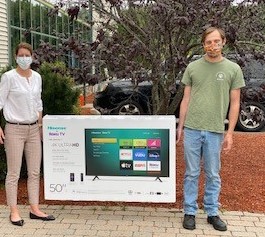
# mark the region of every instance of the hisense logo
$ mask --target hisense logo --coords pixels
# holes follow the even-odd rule
[[[48,128],[47,126],[48,130],[58,130],[56,131],[61,130],[66,130],[66,127],[58,126],[48,126]]]

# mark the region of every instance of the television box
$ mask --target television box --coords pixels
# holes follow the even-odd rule
[[[165,202],[175,202],[176,196],[176,155],[175,150],[176,144],[175,140],[176,134],[175,135],[176,124],[174,116],[103,116],[99,115],[91,116],[66,116],[46,115],[43,119],[43,131],[45,198],[49,200],[83,200],[110,201]]]

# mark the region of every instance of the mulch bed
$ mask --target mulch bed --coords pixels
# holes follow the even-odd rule
[[[235,132],[233,149],[227,154],[222,154],[222,169],[221,173],[222,181],[222,189],[220,197],[221,210],[257,212],[265,212],[265,157],[264,153],[265,141],[265,133],[247,133]],[[43,188],[43,178],[41,182],[40,204],[59,205],[80,205],[127,206],[131,205],[138,206],[163,207],[168,208],[182,208],[183,196],[183,178],[184,172],[183,149],[183,145],[181,141],[177,146],[177,160],[176,195],[177,202],[173,203],[166,203],[162,204],[152,203],[131,203],[117,202],[71,201],[48,201],[44,199]],[[26,180],[22,179],[19,184],[18,204],[27,204],[28,200],[27,197]],[[203,170],[202,172],[199,185],[200,187],[198,202],[201,208],[202,207],[204,180]],[[0,187],[0,204],[5,204],[5,192],[3,182]]]

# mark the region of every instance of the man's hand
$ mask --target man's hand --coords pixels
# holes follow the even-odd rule
[[[4,139],[5,139],[4,133],[1,127],[0,128],[0,144],[3,144],[4,143]]]
[[[233,144],[233,138],[231,133],[227,133],[224,138],[223,145],[223,150],[226,152],[224,153],[228,153],[231,149]]]
[[[176,138],[176,142],[177,144],[180,140],[183,132],[183,128],[177,128],[176,132],[177,140]]]

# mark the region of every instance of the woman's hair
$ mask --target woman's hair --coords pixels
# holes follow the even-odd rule
[[[19,49],[23,48],[29,50],[31,55],[33,54],[33,49],[31,45],[27,43],[23,42],[19,44],[18,44],[15,51],[15,55],[17,55],[19,50]]]
[[[207,36],[209,34],[216,30],[220,33],[222,40],[223,41],[224,41],[226,37],[225,34],[224,30],[220,28],[216,27],[210,27],[208,28],[204,31],[202,35],[201,42],[204,43],[205,39]]]

